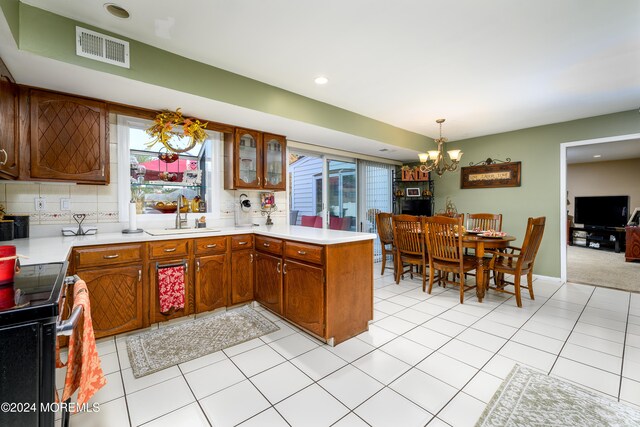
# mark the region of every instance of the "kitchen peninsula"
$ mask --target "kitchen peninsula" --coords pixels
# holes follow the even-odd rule
[[[22,265],[69,261],[69,274],[77,274],[87,282],[92,298],[92,316],[97,338],[144,328],[158,322],[256,301],[266,308],[328,343],[337,344],[368,329],[368,323],[373,317],[373,241],[377,235],[295,226],[231,228],[199,233],[164,235],[106,233],[89,236],[33,238],[15,241],[18,253],[29,257],[22,260]],[[185,308],[162,314],[159,309],[156,285],[158,267],[180,263],[185,266]]]

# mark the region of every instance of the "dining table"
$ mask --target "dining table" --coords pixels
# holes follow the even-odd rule
[[[495,250],[499,250],[507,248],[510,242],[517,238],[509,235],[493,237],[487,237],[480,234],[470,233],[466,232],[462,237],[462,243],[464,248],[473,249],[476,260],[476,294],[479,302],[482,302],[485,294],[485,290],[489,284],[484,282],[489,278],[485,276],[485,263],[489,260],[484,258],[486,249]]]

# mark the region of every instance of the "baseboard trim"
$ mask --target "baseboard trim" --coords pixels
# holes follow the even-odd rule
[[[561,278],[557,277],[540,275],[534,274],[534,277],[537,279],[542,279],[559,283],[566,283]]]

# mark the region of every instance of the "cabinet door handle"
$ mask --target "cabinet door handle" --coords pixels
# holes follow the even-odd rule
[[[277,273],[281,273],[281,263],[280,260],[277,264],[276,268],[277,272]]]
[[[287,264],[285,262],[283,265],[283,274],[287,275],[285,274],[287,274],[286,268]]]
[[[253,254],[250,254],[250,262],[253,263],[254,258]]]
[[[188,262],[185,262],[184,267],[185,265],[184,270],[185,275],[189,274],[188,273]],[[186,283],[186,279],[185,277],[185,281]]]
[[[302,255],[306,255],[308,253],[305,251],[300,250],[299,249],[298,254]]]
[[[119,257],[119,254],[114,254],[112,255],[106,255],[102,257],[105,259],[115,259]]]
[[[196,260],[196,271],[199,272],[200,270],[200,260],[198,260],[200,259]]]
[[[262,185],[261,184],[261,177],[258,177],[258,186]]]
[[[0,154],[1,152],[4,156],[4,158],[1,162],[0,160],[0,166],[5,166],[8,160],[8,154],[6,150],[4,149],[0,149]]]
[[[104,177],[105,175],[105,167],[104,162],[101,167],[101,176]]]
[[[270,243],[265,242],[264,244],[263,242],[263,246],[266,247],[270,247]]]
[[[173,247],[175,248],[170,248],[164,249],[164,252],[175,252],[177,248]]]
[[[237,243],[240,245],[245,245],[249,243],[246,241],[241,241]]]
[[[206,248],[214,248],[218,245],[216,244],[208,244],[207,243]]]
[[[141,281],[142,277],[142,271],[143,270],[139,269],[138,274],[138,281]]]

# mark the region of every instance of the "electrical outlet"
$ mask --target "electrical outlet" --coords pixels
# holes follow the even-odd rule
[[[60,198],[60,210],[63,211],[70,211],[70,199],[68,198]]]
[[[46,209],[46,202],[45,198],[41,197],[36,197],[34,198],[35,206],[35,210],[38,211],[42,211]]]

